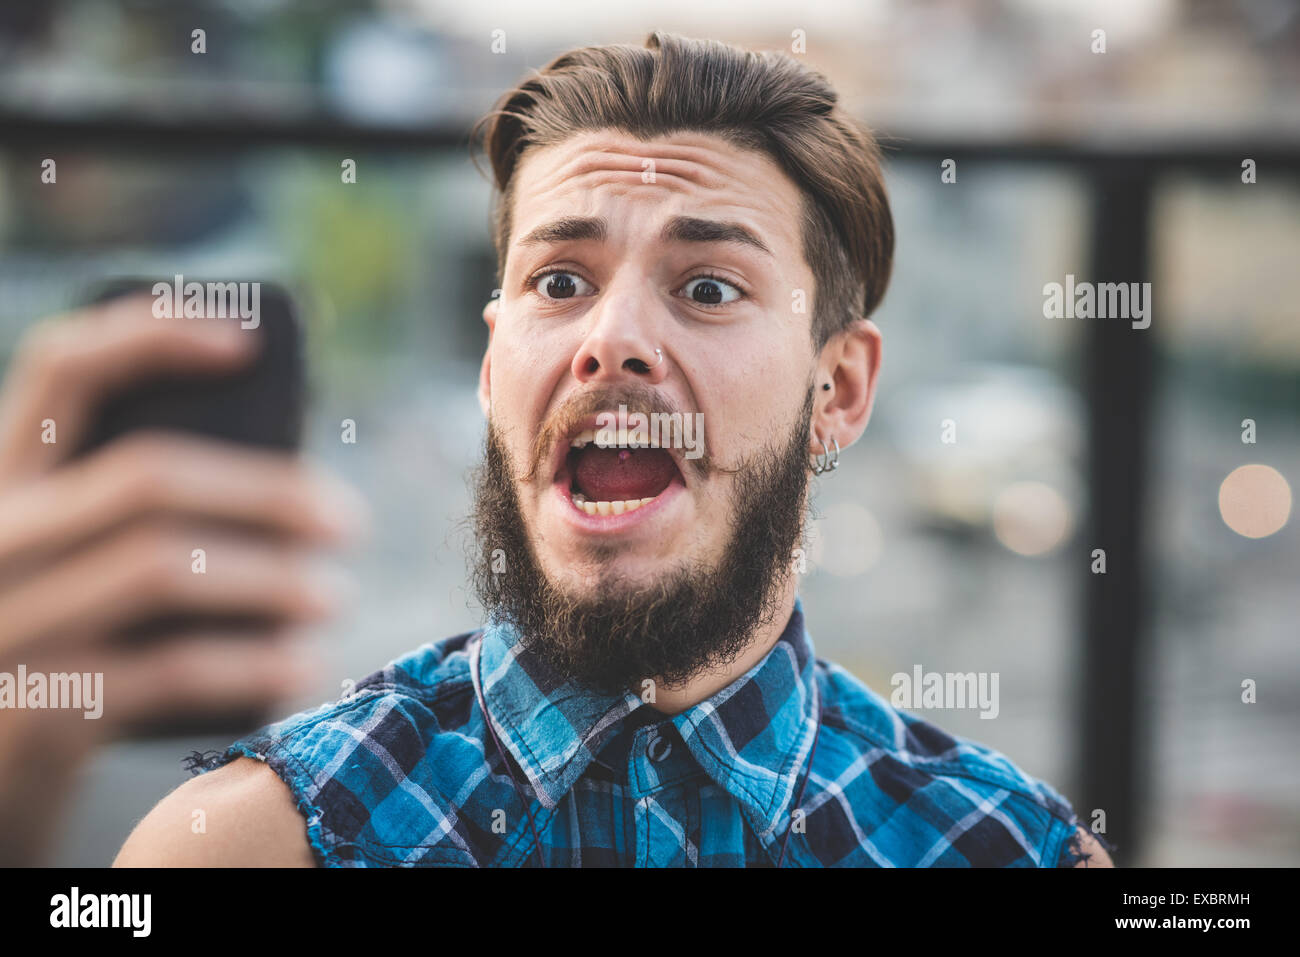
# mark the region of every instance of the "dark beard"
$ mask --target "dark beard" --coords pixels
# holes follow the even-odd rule
[[[541,571],[524,527],[508,455],[489,417],[484,460],[475,472],[473,518],[476,548],[472,561],[472,584],[486,611],[511,621],[519,630],[523,647],[563,680],[606,694],[641,689],[646,678],[672,689],[701,674],[732,664],[753,638],[756,629],[770,623],[804,528],[810,417],[815,393],[810,383],[802,410],[782,446],[762,450],[741,463],[735,474],[728,544],[716,567],[685,563],[666,570],[659,580],[647,586],[633,584],[614,572],[600,575],[590,599],[564,593]]]

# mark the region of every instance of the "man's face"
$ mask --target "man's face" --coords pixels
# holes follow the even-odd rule
[[[731,533],[736,472],[747,458],[785,443],[803,406],[813,369],[809,314],[793,309],[795,289],[810,303],[814,280],[801,252],[800,191],[772,160],[705,134],[679,134],[646,142],[616,131],[599,131],[527,154],[517,174],[513,223],[485,375],[490,419],[514,468],[519,506],[538,564],[555,585],[578,597],[613,581],[650,586],[672,567],[712,567],[720,560]],[[620,399],[638,394],[657,401],[654,410],[680,412],[702,422],[706,456],[688,459],[689,448],[663,452],[570,450],[575,430],[592,427],[596,410],[617,412]],[[682,217],[738,226],[761,244],[701,238],[700,230],[683,229],[665,239],[664,230]],[[547,226],[577,217],[603,220],[603,237],[538,236]],[[574,487],[588,500],[652,500],[635,510],[592,516],[572,499]]]

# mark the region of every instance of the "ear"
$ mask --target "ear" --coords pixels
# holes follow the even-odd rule
[[[814,383],[815,393],[810,454],[821,454],[823,439],[831,449],[833,438],[843,450],[857,440],[866,428],[872,410],[882,355],[882,336],[875,324],[866,318],[861,318],[831,339],[822,350]]]
[[[489,330],[489,339],[481,365],[478,389],[478,397],[484,416],[488,417],[491,403],[490,388],[490,366],[492,341],[499,302],[499,298],[493,298],[485,307],[482,314],[483,319]]]

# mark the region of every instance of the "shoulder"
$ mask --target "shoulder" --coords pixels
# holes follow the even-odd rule
[[[416,836],[402,827],[416,815],[393,815],[388,821],[402,833],[376,833],[371,811],[395,790],[415,790],[436,815],[436,782],[427,781],[431,755],[449,772],[468,743],[458,732],[471,720],[474,695],[469,676],[467,646],[477,630],[419,647],[345,689],[345,696],[261,728],[220,751],[189,759],[196,776],[168,795],[136,828],[116,860],[116,866],[268,863],[337,866],[361,864],[361,849],[371,843],[416,843],[429,829]],[[194,810],[205,810],[209,836],[220,821],[219,839],[206,842],[179,840],[180,827],[188,831]],[[460,762],[468,766],[482,755],[471,746]],[[411,783],[418,766],[422,780]]]
[[[836,783],[844,798],[837,803],[843,844],[856,861],[897,866],[1010,866],[1055,867],[1079,826],[1073,807],[1048,783],[1029,775],[998,750],[949,733],[935,724],[893,705],[839,665],[818,659],[817,672],[825,708],[824,733],[833,741],[824,767],[822,755],[817,755],[818,778]],[[807,825],[811,836],[814,822],[811,813]]]
[[[163,798],[133,830],[113,863],[115,867],[255,866],[310,867],[315,865],[306,837],[304,822],[298,814],[288,788],[267,766],[242,757],[211,773],[190,779]]]

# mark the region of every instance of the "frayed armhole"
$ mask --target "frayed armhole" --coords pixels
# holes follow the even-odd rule
[[[1113,859],[1117,847],[1100,834],[1087,832],[1081,825],[1077,825],[1070,837],[1066,840],[1057,866],[1061,868],[1071,868],[1092,860],[1093,854],[1083,849],[1083,837],[1085,833],[1089,833]]]
[[[182,769],[195,775],[214,770],[229,762],[230,758],[226,752],[215,750],[202,752],[195,750],[182,759]]]

